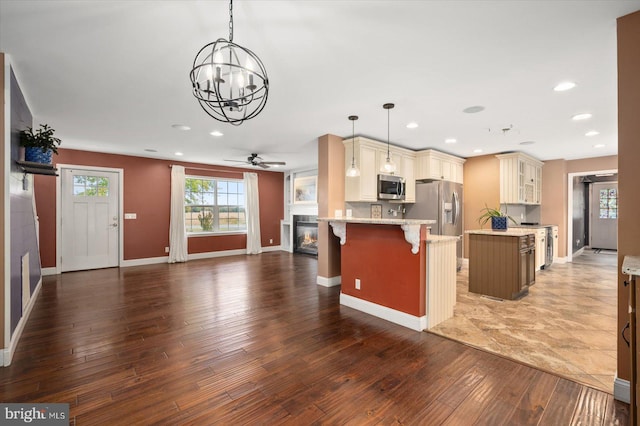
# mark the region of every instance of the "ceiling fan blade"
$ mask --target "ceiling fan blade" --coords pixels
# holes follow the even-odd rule
[[[236,160],[224,159],[224,161],[232,162],[247,163],[247,161],[241,160]]]
[[[257,163],[253,165],[260,167],[264,169],[267,169],[271,167],[267,164],[263,163]]]
[[[265,161],[260,164],[273,165],[286,165],[286,162],[278,161]]]

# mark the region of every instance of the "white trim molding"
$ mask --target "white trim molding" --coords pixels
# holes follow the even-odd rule
[[[424,331],[427,327],[427,316],[418,317],[390,308],[341,293],[340,296],[340,304],[366,313],[383,319],[416,331]]]
[[[614,381],[614,386],[613,393],[614,399],[627,403],[630,403],[630,383],[628,380],[624,380],[616,377]]]
[[[59,274],[59,273],[56,267],[48,267],[46,268],[42,268],[41,271],[42,276],[48,276],[55,275]]]
[[[42,286],[42,279],[40,279],[23,313],[23,314],[18,323],[11,338],[8,348],[4,348],[0,353],[0,365],[5,366],[9,366],[11,362],[20,338],[32,310],[35,304]]]
[[[332,287],[341,285],[341,276],[329,277],[323,277],[319,275],[317,277],[317,284],[321,286],[328,287]]]

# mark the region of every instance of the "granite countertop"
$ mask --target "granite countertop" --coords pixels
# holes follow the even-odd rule
[[[457,236],[439,235],[435,235],[429,234],[426,240],[427,244],[442,243],[450,241],[457,241],[461,238]]]
[[[464,233],[471,234],[491,235],[502,236],[520,236],[536,234],[535,233],[534,229],[530,228],[520,228],[510,227],[506,230],[502,231],[495,231],[491,229],[486,229],[468,230]]]
[[[332,217],[322,217],[317,219],[318,221],[331,222],[342,222],[351,223],[372,224],[395,225],[424,225],[435,224],[436,220],[408,219],[394,218],[376,219],[368,218],[342,217],[338,218]]]
[[[624,257],[622,267],[622,273],[632,275],[640,276],[640,256],[630,256],[628,255]]]

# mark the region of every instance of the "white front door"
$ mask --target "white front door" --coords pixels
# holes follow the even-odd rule
[[[594,249],[604,249],[617,250],[617,235],[618,199],[617,182],[600,182],[591,184],[592,189],[591,196],[591,222],[590,227],[591,233],[590,246]]]
[[[70,271],[113,267],[118,266],[119,234],[119,176],[118,172],[89,170],[70,168],[61,168],[61,268],[63,272]]]

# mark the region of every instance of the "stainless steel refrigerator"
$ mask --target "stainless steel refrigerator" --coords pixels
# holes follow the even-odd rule
[[[416,200],[414,204],[409,203],[405,204],[405,213],[404,217],[408,219],[427,219],[436,220],[437,223],[431,225],[430,233],[438,235],[443,235],[460,236],[459,240],[457,244],[457,262],[458,272],[461,268],[463,255],[463,234],[462,213],[463,185],[458,183],[446,181],[416,181]]]

